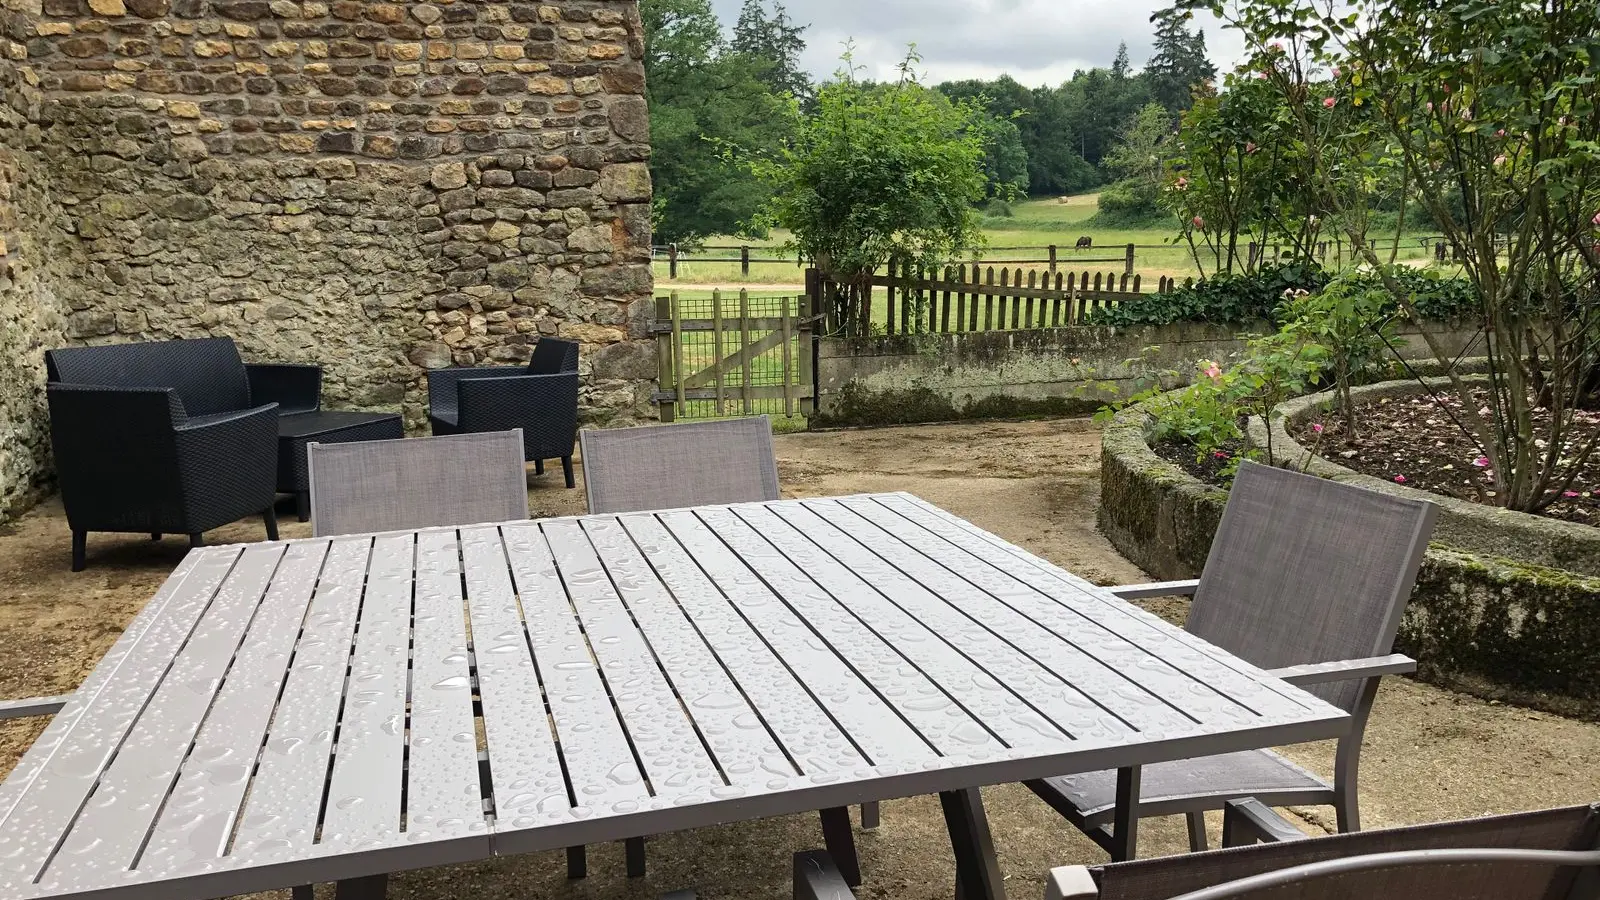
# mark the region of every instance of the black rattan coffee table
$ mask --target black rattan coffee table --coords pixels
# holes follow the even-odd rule
[[[306,447],[310,443],[342,443],[403,438],[404,434],[400,415],[392,413],[374,413],[347,411],[318,411],[281,417],[279,421],[278,491],[295,494],[298,518],[302,522],[310,520],[310,505]]]

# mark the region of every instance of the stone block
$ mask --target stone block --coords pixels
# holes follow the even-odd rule
[[[602,171],[599,187],[600,196],[609,201],[622,203],[650,201],[651,196],[651,183],[648,166],[644,163],[622,163],[608,166]]]

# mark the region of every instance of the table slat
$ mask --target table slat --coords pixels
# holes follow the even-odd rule
[[[889,771],[899,766],[919,766],[938,757],[931,745],[887,706],[878,694],[776,597],[703,520],[693,512],[662,513],[659,518],[719,588],[761,638],[799,678],[851,740],[877,769]]]
[[[949,693],[965,698],[976,715],[1012,747],[1064,741],[1069,735],[1102,740],[1129,734],[1133,730],[1011,645],[978,624],[807,509],[796,506],[783,508],[751,507],[737,513],[837,597],[848,597],[851,608]],[[967,689],[975,685],[985,689],[974,693]]]
[[[836,775],[865,769],[867,763],[806,689],[691,559],[658,519],[652,516],[626,516],[621,523],[731,676],[776,734],[780,744],[799,767],[801,775]]]
[[[68,886],[100,872],[115,872],[131,868],[227,672],[284,551],[283,545],[255,545],[244,550],[208,610],[174,660],[171,667],[102,776],[41,882],[53,886]]]
[[[483,801],[485,795],[478,764],[478,748],[459,549],[454,531],[429,531],[418,534],[411,686],[405,829],[408,843],[487,831]]]
[[[254,770],[327,549],[325,542],[290,545],[221,689],[137,866],[143,871],[159,873],[208,864],[224,855]]]
[[[524,828],[546,821],[566,818],[571,806],[537,668],[534,663],[499,529],[490,526],[461,530],[461,545],[476,659],[496,818],[501,826]],[[540,808],[546,798],[553,798],[548,811]]]
[[[813,632],[805,639],[823,642],[876,691],[896,713],[944,756],[968,756],[1004,748],[987,726],[955,702],[932,680],[879,634],[865,628],[849,609],[866,597],[846,595],[835,598],[732,510],[706,510],[700,517]],[[824,572],[841,570],[836,560],[813,560]]]
[[[570,813],[574,804],[616,813],[636,809],[649,797],[640,769],[630,749],[555,564],[548,542],[537,525],[520,523],[503,526],[506,549],[532,647],[555,727],[555,732],[571,789],[571,796],[552,795],[533,801],[538,813]]]
[[[730,784],[745,787],[796,775],[795,766],[786,758],[756,710],[752,708],[708,646],[693,629],[684,614],[618,522],[612,518],[585,521],[584,530],[644,637],[659,659]]]
[[[853,535],[879,546],[881,555],[925,583],[949,582],[945,594],[962,605],[1001,605],[1099,661],[1107,674],[1124,683],[1108,684],[1096,692],[1126,695],[1141,702],[1167,705],[1198,723],[1220,715],[1242,724],[1254,724],[1257,714],[1138,646],[1092,616],[1074,615],[1059,603],[975,555],[962,552],[940,552],[940,538],[898,517],[887,517],[892,533],[863,517],[856,508],[875,515],[885,511],[874,504],[831,501],[808,501],[805,505]]]
[[[898,512],[907,520],[978,558],[986,557],[988,547],[1010,548],[1002,569],[1045,594],[1072,611],[1122,635],[1150,653],[1157,654],[1170,666],[1180,666],[1189,677],[1225,693],[1234,701],[1263,715],[1300,715],[1317,704],[1313,697],[1265,674],[1244,661],[1169,623],[1049,564],[920,500],[904,495],[891,495],[874,500],[871,505]],[[858,499],[850,503],[870,509]]]
[[[317,835],[321,808],[344,689],[352,642],[361,605],[372,541],[370,537],[333,539],[314,594],[234,840],[233,855],[247,860],[270,852],[289,853],[311,847]]]
[[[401,831],[409,660],[414,582],[415,538],[413,534],[378,535],[373,543],[343,698],[319,844],[351,850],[386,843]]]
[[[79,752],[90,747],[86,737],[73,734],[86,713],[98,709],[96,702],[103,692],[116,687],[131,693],[142,688],[152,691],[156,681],[138,678],[134,673],[146,670],[141,654],[134,652],[151,646],[164,634],[171,637],[188,628],[203,608],[201,593],[207,601],[226,572],[226,567],[195,571],[204,554],[188,553],[143,610],[139,613],[82,685],[76,690],[0,786],[0,858],[27,865],[28,851],[17,846],[7,825],[16,806],[33,787],[59,753]],[[93,740],[113,743],[122,734],[97,727]],[[215,578],[205,591],[199,589],[200,580]],[[38,806],[30,811],[29,820],[37,822]],[[7,863],[0,860],[0,872],[5,872]],[[83,765],[74,768],[82,774]],[[85,794],[91,782],[84,783]]]
[[[553,522],[542,526],[558,567],[633,746],[649,778],[653,793],[678,795],[723,788],[726,784],[697,734],[694,723],[617,594],[616,589],[578,522]]]

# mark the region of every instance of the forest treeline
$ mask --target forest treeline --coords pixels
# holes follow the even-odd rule
[[[713,235],[751,232],[770,190],[751,173],[748,161],[785,145],[814,104],[817,86],[799,64],[808,24],[796,22],[779,0],[746,0],[732,29],[725,29],[707,0],[643,0],[640,7],[646,34],[646,68],[651,109],[657,243],[691,243]],[[1059,86],[1027,87],[1006,74],[992,80],[965,80],[936,84],[933,89],[954,101],[975,100],[987,113],[985,171],[993,198],[1057,195],[1092,189],[1127,173],[1115,165],[1115,150],[1147,106],[1157,104],[1174,122],[1191,101],[1191,87],[1216,75],[1206,56],[1203,32],[1189,29],[1182,16],[1158,14],[1154,19],[1155,42],[1151,57],[1136,71],[1123,44],[1109,67],[1080,70]]]

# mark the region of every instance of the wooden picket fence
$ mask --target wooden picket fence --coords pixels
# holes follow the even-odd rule
[[[938,273],[905,261],[890,266],[887,274],[871,277],[866,294],[841,303],[842,291],[810,273],[807,293],[813,297],[815,309],[823,310],[827,333],[854,336],[872,335],[879,326],[886,335],[972,332],[1048,328],[1082,324],[1092,311],[1143,297],[1144,287],[1141,275],[1127,272],[1052,273],[977,264],[948,266]],[[1176,288],[1176,278],[1158,277],[1154,292],[1163,294]],[[886,301],[880,305],[873,294],[878,287],[886,291]]]

